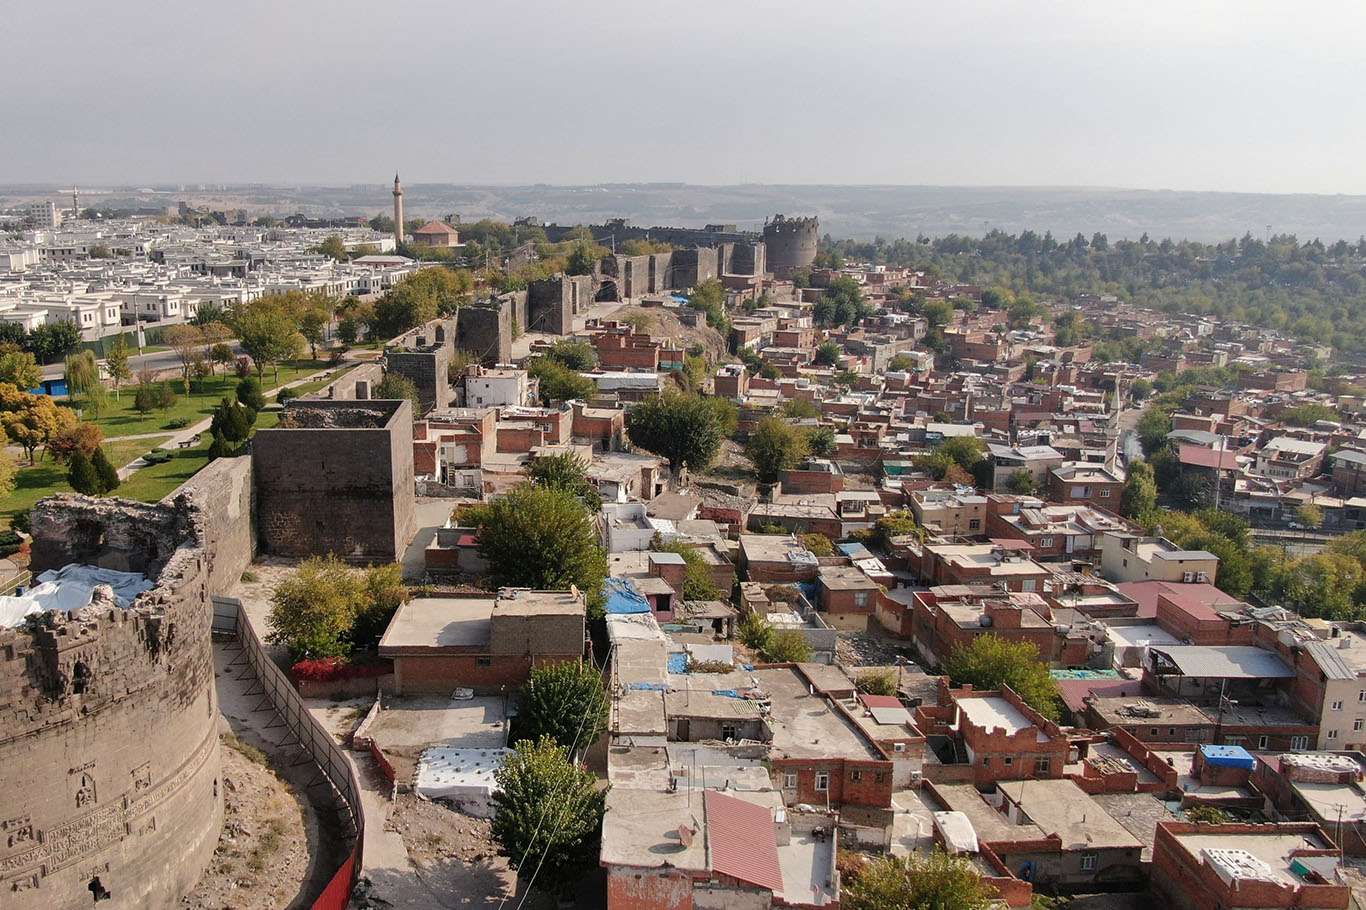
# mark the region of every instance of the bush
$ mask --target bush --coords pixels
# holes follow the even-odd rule
[[[293,399],[300,397],[300,393],[294,388],[286,387],[280,389],[276,396],[277,403],[283,405]]]
[[[291,668],[291,674],[296,681],[330,682],[358,678],[371,678],[381,676],[391,672],[391,668],[387,663],[375,662],[356,663],[334,657],[297,661]]]
[[[162,464],[168,462],[172,459],[173,454],[166,450],[157,449],[147,452],[142,456],[145,462],[149,464]]]
[[[258,412],[263,409],[267,403],[259,381],[254,376],[247,376],[238,383],[236,389],[236,398],[239,403]]]
[[[187,418],[181,417],[183,418],[176,418],[166,422],[163,426],[164,429],[173,430],[184,429],[190,425],[190,420]]]

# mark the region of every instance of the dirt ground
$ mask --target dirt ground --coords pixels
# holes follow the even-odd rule
[[[274,773],[263,753],[225,734],[222,751],[222,783],[225,807],[224,823],[214,858],[193,892],[182,900],[182,907],[198,910],[273,910],[307,903],[307,895],[301,896],[299,891],[311,873],[304,805],[286,782]]]
[[[677,341],[685,350],[696,345],[703,346],[711,362],[716,362],[727,354],[726,340],[717,330],[703,324],[696,327],[687,326],[673,313],[661,307],[624,306],[615,311],[610,318],[623,322],[634,317],[649,320],[649,325],[644,328],[654,339],[669,339]]]
[[[839,662],[847,667],[870,666],[885,666],[895,664],[897,656],[910,657],[907,643],[893,638],[883,631],[877,623],[870,622],[866,632],[853,632],[839,631],[837,641],[836,652]]]
[[[400,833],[418,879],[430,898],[423,906],[437,908],[496,908],[506,899],[509,906],[517,906],[517,876],[508,866],[507,860],[499,855],[491,837],[489,822],[453,811],[438,803],[426,801],[410,794],[401,794],[393,805],[386,827]],[[552,903],[534,896],[524,905],[535,910],[551,907]],[[371,906],[363,897],[356,903],[363,907]]]

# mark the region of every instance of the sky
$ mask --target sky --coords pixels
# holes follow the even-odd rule
[[[191,182],[378,183],[398,169],[409,182],[589,184],[631,182],[1085,186],[1284,193],[1366,194],[1366,3],[1151,0],[1122,4],[1066,0],[842,0],[697,0],[668,4],[622,0],[446,2],[322,0],[51,2],[37,4],[0,0],[5,81],[0,88],[0,182],[115,183]]]

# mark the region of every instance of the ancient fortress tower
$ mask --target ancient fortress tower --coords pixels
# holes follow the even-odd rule
[[[765,222],[762,235],[766,248],[767,267],[778,278],[790,278],[794,271],[811,267],[816,256],[819,226],[817,217],[788,218],[780,214]]]
[[[0,908],[19,910],[83,907],[157,908],[174,906],[194,885],[215,851],[222,819],[218,722],[211,641],[211,591],[225,572],[240,571],[233,553],[215,568],[221,531],[210,523],[229,521],[227,507],[213,517],[189,493],[159,505],[65,495],[45,500],[32,511],[34,573],[75,563],[143,573],[155,584],[127,609],[99,601],[73,613],[45,613],[16,628],[0,629]],[[228,484],[219,483],[218,498],[232,495]],[[250,521],[237,509],[238,524]]]

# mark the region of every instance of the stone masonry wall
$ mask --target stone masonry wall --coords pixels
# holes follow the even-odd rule
[[[254,438],[252,460],[256,494],[259,541],[262,551],[278,555],[300,557],[330,553],[356,563],[397,561],[413,532],[415,499],[411,402],[373,402],[372,406],[392,409],[383,428],[274,428],[259,430]],[[354,409],[354,402],[292,401],[288,409]]]
[[[43,501],[33,510],[33,567],[36,572],[76,562],[147,573],[157,583],[128,609],[88,607],[73,614],[50,613],[22,628],[0,630],[0,905],[9,910],[76,907],[94,903],[97,892],[108,892],[107,908],[172,907],[193,886],[215,850],[222,814],[209,598],[216,569],[212,552],[203,546],[209,520],[193,490],[157,505],[63,495]]]

